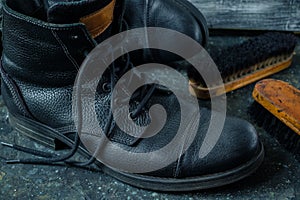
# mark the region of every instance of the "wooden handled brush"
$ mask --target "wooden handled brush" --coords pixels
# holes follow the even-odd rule
[[[217,65],[223,79],[225,88],[225,92],[229,92],[245,86],[249,84],[271,75],[289,67],[291,65],[295,47],[297,42],[297,38],[291,34],[271,32],[248,40],[238,45],[233,46],[223,51],[216,55],[211,55]],[[190,93],[202,99],[209,99],[210,97],[222,95],[224,92],[220,85],[216,84],[215,86],[208,88],[201,77],[193,75],[197,73],[189,73],[190,77]],[[209,91],[210,91],[213,96],[210,96]]]
[[[255,99],[256,103],[252,105],[250,111],[258,123],[260,125],[264,127],[270,134],[275,136],[278,140],[281,143],[289,150],[296,155],[296,157],[300,158],[300,91],[287,83],[279,80],[266,79],[257,83],[254,89],[253,94],[253,98]]]

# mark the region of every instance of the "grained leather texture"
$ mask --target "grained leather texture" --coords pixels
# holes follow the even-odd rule
[[[3,15],[3,42],[4,50],[2,58],[3,68],[6,73],[10,75],[18,87],[19,91],[25,100],[29,111],[35,118],[44,123],[51,122],[53,127],[61,126],[66,123],[70,123],[70,108],[71,92],[77,72],[84,58],[83,52],[86,50],[90,51],[96,44],[94,40],[90,37],[83,24],[69,24],[65,26],[47,23],[21,14],[12,10],[4,4]],[[49,119],[50,113],[56,114]],[[18,101],[18,99],[13,99],[13,101]]]
[[[3,98],[10,112],[30,118],[56,129],[72,126],[73,122],[71,105],[72,89],[77,70],[84,58],[82,52],[93,48],[95,44],[82,24],[72,24],[60,25],[47,23],[21,14],[12,10],[4,3],[3,18],[3,43],[4,47],[1,73]],[[257,154],[259,147],[257,135],[252,125],[245,121],[233,118],[227,118],[221,137],[214,149],[205,159],[199,159],[199,151],[208,126],[211,112],[206,109],[201,109],[201,115],[198,132],[194,141],[185,154],[179,156],[177,161],[165,168],[147,175],[162,177],[189,177],[220,172],[236,167],[246,162]],[[161,132],[149,139],[137,139],[121,131],[113,122],[110,126],[110,131],[108,135],[111,140],[127,150],[137,152],[147,152],[158,149],[167,144],[174,136],[179,125],[180,117],[179,103],[173,94],[155,93],[145,107],[145,111],[135,119],[137,124],[146,125],[150,122],[147,110],[151,105],[160,104],[165,108],[168,114],[167,122]],[[109,71],[101,81],[95,104],[100,126],[104,128],[108,121],[107,117],[110,111],[111,92],[101,90],[101,85],[110,81]],[[151,1],[144,1],[149,3],[149,8],[155,9],[162,6]],[[91,140],[92,144],[97,145],[88,135],[83,139]],[[132,110],[138,105],[132,104]],[[84,110],[91,108],[83,106]],[[162,13],[156,15],[163,17]]]
[[[71,109],[69,103],[63,103],[70,101],[71,96],[61,94],[67,94],[72,90],[72,86],[78,69],[84,59],[84,52],[89,51],[96,46],[96,42],[91,37],[83,24],[78,23],[68,24],[55,24],[42,21],[35,18],[24,15],[11,9],[4,2],[3,23],[4,28],[3,44],[5,48],[3,55],[3,66],[5,71],[9,74],[13,74],[17,85],[23,85],[19,89],[25,99],[30,99],[44,96],[45,100],[51,97],[59,98],[59,101],[52,101],[46,106],[43,100],[27,105],[32,115],[44,123],[48,120],[47,113],[51,110],[57,110],[59,116],[53,125],[56,127],[62,126],[69,120],[70,116],[67,111]],[[125,15],[128,17],[135,13],[140,15],[138,16],[133,15],[130,19],[125,17],[129,24],[130,28],[134,28],[144,26],[160,26],[177,30],[187,34],[202,42],[202,36],[200,26],[192,15],[189,10],[182,10],[178,3],[163,1],[137,1],[127,0],[126,3]],[[177,18],[176,23],[172,23],[164,17],[168,13]],[[164,58],[156,59],[160,62],[169,62],[172,57],[163,56]],[[110,31],[106,31],[97,41],[101,41],[109,36]],[[149,58],[153,57],[145,52],[143,61],[147,61],[146,57]],[[193,26],[186,26],[187,21],[193,21]],[[65,9],[65,5],[55,7]],[[142,13],[145,8],[150,11]],[[141,60],[141,56],[137,54],[138,59]],[[27,11],[32,7],[28,5]],[[8,0],[8,2],[14,2],[14,0]],[[102,5],[107,5],[107,1]],[[144,9],[134,9],[138,7]],[[161,19],[157,18],[161,15]],[[176,0],[182,2],[182,0]]]
[[[260,150],[257,134],[253,126],[249,123],[243,120],[231,117],[227,117],[224,128],[216,145],[206,158],[200,158],[200,147],[202,146],[210,121],[211,111],[205,108],[201,108],[200,115],[199,128],[193,142],[188,150],[182,156],[179,152],[177,161],[160,170],[145,174],[148,175],[161,177],[176,178],[193,177],[208,174],[223,172],[234,168],[244,164],[256,155]],[[141,139],[133,137],[123,132],[118,126],[113,123],[111,130],[110,140],[127,151],[144,153],[158,150],[170,143],[177,133],[179,126],[181,117],[180,106],[174,94],[168,95],[164,95],[160,93],[155,93],[149,102],[145,107],[145,111],[134,121],[139,125],[147,125],[149,118],[148,110],[152,105],[159,104],[163,106],[167,112],[167,122],[161,131],[155,136],[145,139]],[[107,117],[110,111],[110,93],[101,92],[97,98],[96,109],[100,126],[103,130],[108,120]],[[80,136],[85,142],[97,149],[98,141],[93,135],[84,134]],[[177,146],[184,146],[187,140],[185,139],[179,142]],[[83,109],[89,109],[91,108],[82,105]],[[89,113],[93,111],[88,110],[84,113]],[[200,106],[198,105],[190,105],[193,106]]]

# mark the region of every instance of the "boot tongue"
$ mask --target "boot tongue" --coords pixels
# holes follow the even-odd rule
[[[80,21],[80,19],[90,15],[97,12],[101,10],[107,6],[113,1],[111,0],[48,0],[49,7],[48,10],[47,17],[48,15],[47,21],[53,23],[63,24],[72,23],[76,23]]]
[[[109,27],[113,20],[114,9],[116,0],[27,0],[25,4],[23,0],[7,0],[7,5],[13,9],[23,14],[45,21],[52,23],[59,24],[83,23],[92,36],[92,37],[96,38],[102,33]]]
[[[72,0],[74,1],[66,0],[48,0],[49,6],[47,13],[47,21],[51,23],[62,24],[76,23],[80,22],[84,24],[91,35],[95,38],[99,36],[109,27],[113,20],[114,10],[116,0]]]

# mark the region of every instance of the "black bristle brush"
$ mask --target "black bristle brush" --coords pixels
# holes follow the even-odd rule
[[[218,96],[224,94],[222,93],[235,90],[285,69],[291,65],[295,47],[297,43],[297,39],[294,35],[289,33],[270,32],[259,36],[249,39],[242,43],[225,49],[215,55],[211,55],[219,70],[225,86],[225,91],[220,87],[220,83],[207,87],[205,83],[199,74],[194,72],[193,70],[189,72],[190,84],[190,89],[191,93],[199,98],[204,99],[209,99],[211,94]]]
[[[269,134],[274,136],[284,147],[296,156],[296,159],[300,161],[300,91],[287,83],[279,80],[266,79],[261,81],[256,84],[252,95],[255,101],[249,108],[249,112],[259,126],[263,127]]]

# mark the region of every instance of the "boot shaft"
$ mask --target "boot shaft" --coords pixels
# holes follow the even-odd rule
[[[99,42],[110,36],[111,32],[111,25],[113,16],[113,8],[115,1],[92,1],[89,6],[86,1],[70,2],[63,2],[59,4],[50,5],[38,4],[19,4],[11,0],[7,0],[3,5],[3,44],[4,48],[2,61],[4,70],[9,74],[13,74],[14,78],[23,81],[41,85],[55,85],[60,84],[65,85],[72,84],[75,79],[76,73],[87,53]],[[112,16],[103,19],[103,12]],[[93,24],[93,22],[98,19],[104,20],[101,24],[98,22]],[[86,16],[92,12],[93,14]],[[83,10],[81,13],[79,9]]]
[[[3,87],[4,95],[8,96],[5,101],[10,111],[14,105],[18,107],[16,112],[20,114],[32,117],[46,124],[51,123],[51,127],[60,127],[72,121],[71,116],[72,109],[71,104],[72,88],[78,70],[86,54],[99,42],[111,35],[111,29],[113,25],[111,23],[112,17],[103,17],[102,13],[119,16],[113,20],[116,25],[120,24],[120,19],[138,11],[128,9],[141,5],[134,1],[129,5],[124,5],[127,9],[123,9],[123,3],[112,0],[108,2],[103,0],[77,1],[60,2],[60,3],[45,0],[36,4],[30,4],[26,1],[26,8],[20,0],[7,0],[4,4],[3,38],[4,44],[2,76],[9,75],[12,81],[4,81]],[[186,11],[172,1],[157,1],[151,13],[140,13],[141,17],[133,17],[133,21],[127,27],[137,27],[146,25],[142,19],[147,18],[152,22],[148,25],[173,28],[171,24],[163,17],[159,21],[155,16],[160,11],[166,13],[173,13],[172,16],[176,14],[177,22],[175,28],[189,35],[193,35],[201,43],[205,41],[202,37],[201,31],[203,23],[199,17],[195,17],[197,13]],[[169,57],[158,54],[166,59],[156,59],[160,62],[165,63],[171,62]],[[145,61],[149,54],[142,51],[143,55],[137,54],[139,59]],[[100,28],[97,29],[94,22],[99,23],[99,17],[104,20]],[[79,15],[79,8],[88,10],[92,13],[88,16],[85,11]],[[152,7],[153,1],[142,1],[148,7]],[[94,2],[105,2],[104,7],[99,10],[99,4]],[[115,2],[117,5],[114,13],[111,11]],[[187,30],[184,26],[188,21],[190,25]],[[85,3],[91,3],[91,8]],[[167,8],[171,8],[166,10],[159,8]],[[126,15],[125,10],[130,11]],[[15,95],[16,91],[21,94]],[[11,99],[12,103],[6,102]],[[15,86],[11,84],[15,81]],[[22,3],[14,4],[19,1]]]
[[[94,48],[97,43],[105,39],[111,35],[113,9],[115,1],[111,0],[107,1],[89,1],[63,2],[59,4],[47,5],[41,3],[19,2],[15,0],[8,0],[3,3],[3,48],[1,73],[2,77],[2,92],[3,98],[11,114],[25,116],[53,127],[59,127],[72,126],[72,91],[74,82],[79,68],[87,53]],[[110,14],[110,17],[103,18],[102,12]],[[92,23],[98,19],[103,19],[102,24],[97,23]],[[85,11],[79,12],[78,8],[85,9]],[[98,2],[104,2],[107,4],[95,4]],[[68,7],[72,7],[72,11],[68,12]],[[88,10],[92,14],[86,16]],[[92,29],[96,27],[99,24],[99,29]],[[73,13],[77,10],[77,15]],[[91,2],[89,6],[86,3]]]

